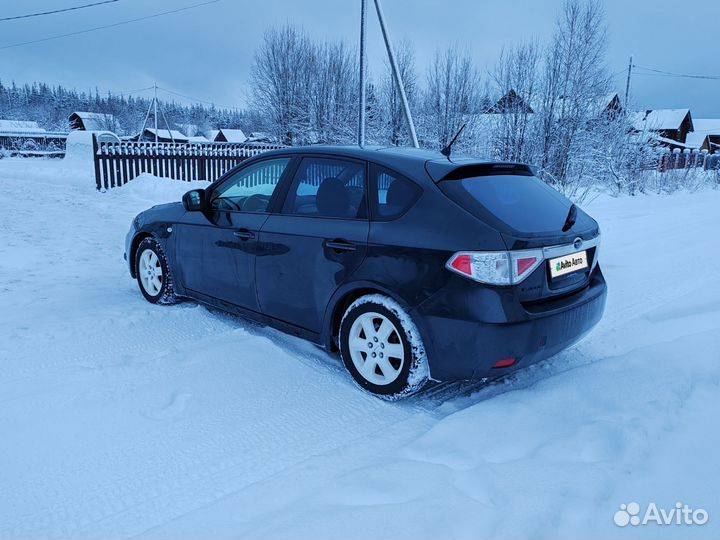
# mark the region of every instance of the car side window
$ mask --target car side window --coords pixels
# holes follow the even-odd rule
[[[242,169],[222,184],[213,194],[211,205],[212,209],[248,212],[266,212],[272,196],[279,182],[289,163],[291,158],[285,157],[265,160]]]
[[[306,157],[301,162],[295,174],[282,210],[283,214],[336,218],[349,218],[364,219],[366,215],[365,169],[364,163],[339,159]]]
[[[414,182],[394,172],[379,166],[374,166],[372,170],[372,180],[371,187],[376,194],[372,210],[372,218],[379,221],[391,220],[405,213],[419,198],[421,190]]]

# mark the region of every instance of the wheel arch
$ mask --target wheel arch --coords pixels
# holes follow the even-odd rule
[[[139,246],[142,241],[147,238],[154,237],[152,234],[146,231],[139,231],[133,238],[128,255],[128,262],[130,269],[131,276],[135,278],[137,277],[136,268],[136,253]]]

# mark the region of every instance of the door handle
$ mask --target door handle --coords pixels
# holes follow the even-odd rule
[[[246,229],[241,229],[236,231],[235,232],[234,230],[233,235],[243,240],[247,240],[252,239],[256,236],[255,235],[254,233]]]
[[[336,251],[353,251],[357,250],[357,245],[353,243],[343,240],[337,239],[339,240],[326,240],[324,243],[325,246]]]

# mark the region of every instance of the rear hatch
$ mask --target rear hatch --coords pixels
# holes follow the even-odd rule
[[[529,277],[518,285],[523,300],[528,302],[545,299],[574,291],[586,285],[596,257],[597,248],[593,245],[599,233],[598,225],[594,220],[564,196],[539,179],[527,165],[511,163],[463,163],[453,164],[447,161],[428,161],[425,168],[443,193],[466,210],[501,234],[508,250],[522,250],[534,248],[554,248],[562,245],[567,248],[547,250],[547,260]],[[564,262],[553,256],[558,256],[586,251],[587,268],[583,270],[567,271],[550,270],[550,259],[556,264]]]

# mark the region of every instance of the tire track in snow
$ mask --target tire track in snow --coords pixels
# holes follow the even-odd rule
[[[52,536],[96,535],[101,531],[110,536],[127,536],[242,488],[312,456],[320,454],[369,435],[388,425],[408,418],[414,413],[359,393],[349,379],[339,380],[334,374],[312,369],[278,348],[274,353],[283,360],[283,366],[295,375],[290,383],[274,387],[271,369],[263,379],[254,377],[245,383],[253,386],[253,392],[268,392],[269,398],[248,414],[241,399],[245,388],[238,388],[238,401],[226,395],[221,408],[213,410],[211,415],[188,422],[184,431],[194,433],[192,441],[184,440],[174,422],[163,422],[157,432],[138,437],[121,448],[108,448],[100,454],[65,462],[65,475],[51,470],[40,470],[22,476],[17,483],[2,483],[7,493],[46,493],[51,485],[50,498],[41,496],[34,501],[19,501],[6,507],[8,514],[0,521],[8,526],[12,536],[31,536],[38,531],[52,531]],[[196,343],[196,349],[226,351],[228,343],[259,342],[266,348],[268,339],[260,336],[238,336],[237,332],[209,344],[207,340]],[[177,363],[177,355],[168,354],[161,363],[184,366],[195,374],[201,362]],[[131,370],[134,377],[149,377],[148,370],[118,367],[114,371]],[[243,375],[232,362],[223,362],[221,368],[239,376]],[[82,491],[82,505],[77,505],[77,498],[60,495]],[[266,405],[273,402],[285,404],[269,412]],[[254,369],[267,370],[266,366],[257,366],[263,358],[254,358]],[[144,454],[142,462],[136,464],[136,456]]]

